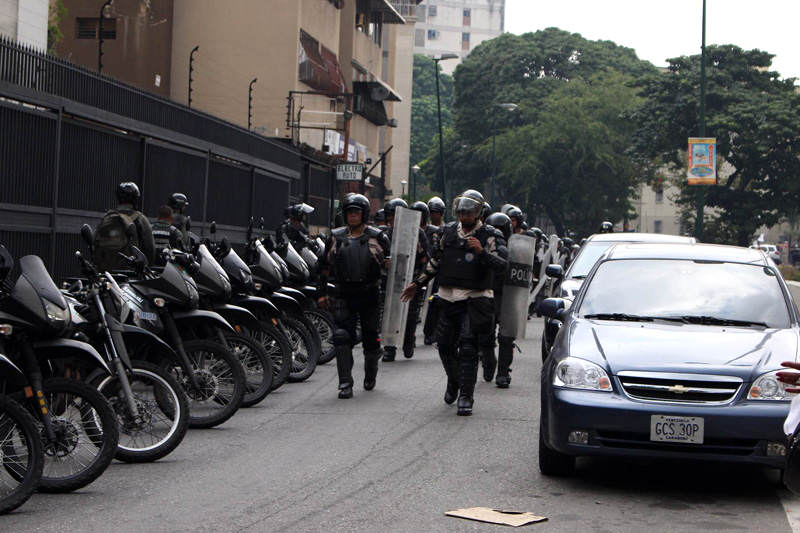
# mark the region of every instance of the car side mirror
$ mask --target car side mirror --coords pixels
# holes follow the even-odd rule
[[[566,314],[566,304],[563,298],[547,298],[539,304],[538,312],[544,316],[556,320],[563,321]]]
[[[558,264],[551,264],[546,267],[545,273],[547,277],[558,279],[562,279],[564,276],[564,270],[562,266]]]
[[[94,234],[93,230],[89,224],[83,224],[81,228],[80,234],[84,241],[90,248],[93,246],[94,238]]]

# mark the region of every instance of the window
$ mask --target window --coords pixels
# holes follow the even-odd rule
[[[659,204],[663,203],[664,199],[664,195],[663,188],[657,188],[655,191],[655,202]]]
[[[425,30],[423,29],[416,29],[415,32],[415,47],[424,47],[425,45]]]
[[[663,231],[663,225],[661,220],[655,220],[654,223],[654,233],[662,233]]]
[[[97,39],[98,18],[76,18],[76,39]],[[103,39],[116,39],[116,18],[102,18],[102,35]]]
[[[467,51],[471,50],[470,49],[470,33],[466,32],[462,34],[462,50]]]
[[[428,6],[420,5],[416,7],[416,16],[418,21],[421,22],[425,22],[426,18],[427,7]]]
[[[463,10],[463,26],[470,26],[471,24],[471,10],[470,8],[466,8],[464,9]]]
[[[428,30],[427,31],[427,39],[430,40],[434,40],[438,39],[439,35],[439,31],[434,29],[430,29]]]
[[[428,6],[428,16],[431,17],[436,17],[437,15],[437,6],[435,5],[432,5]]]

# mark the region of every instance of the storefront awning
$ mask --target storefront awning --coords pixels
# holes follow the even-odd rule
[[[379,12],[383,14],[383,24],[405,24],[406,22],[404,18],[400,14],[391,4],[389,0],[371,0],[370,5],[371,9],[375,12]]]
[[[390,86],[384,82],[378,79],[371,81],[354,82],[354,91],[357,85],[361,91],[368,93],[373,101],[380,102],[386,101],[401,102],[402,100],[401,96]]]

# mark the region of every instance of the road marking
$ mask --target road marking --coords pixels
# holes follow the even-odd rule
[[[779,489],[778,492],[780,499],[787,516],[788,521],[793,533],[800,533],[800,498],[786,489]]]

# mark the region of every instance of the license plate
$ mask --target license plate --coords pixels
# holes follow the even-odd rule
[[[704,419],[700,417],[689,417],[658,415],[651,415],[650,440],[658,442],[687,443],[698,444],[702,444],[704,440]]]

